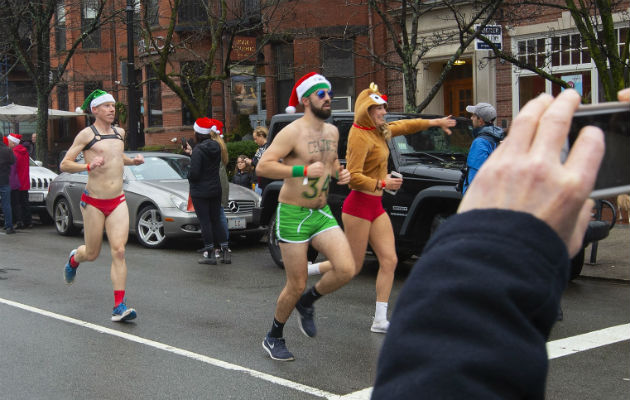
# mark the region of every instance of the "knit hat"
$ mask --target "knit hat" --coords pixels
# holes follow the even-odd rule
[[[217,120],[205,117],[203,117],[196,120],[194,124],[194,131],[200,134],[204,135],[208,135],[212,132],[218,134],[223,138],[223,123]]]
[[[472,114],[474,114],[481,118],[484,122],[489,123],[493,122],[497,116],[496,111],[494,107],[488,103],[479,103],[474,106],[470,105],[466,107],[466,111]]]
[[[310,72],[298,80],[293,87],[289,101],[289,106],[285,109],[286,113],[295,113],[297,105],[302,103],[302,98],[307,97],[318,89],[326,89],[331,90],[331,83],[322,75],[318,74],[315,72]]]
[[[12,133],[8,136],[8,140],[9,140],[16,144],[19,144],[21,139],[21,135],[13,133]]]
[[[81,107],[77,107],[75,111],[78,112],[88,112],[88,108],[91,113],[92,108],[96,107],[102,104],[109,102],[115,103],[115,99],[112,95],[100,89],[96,89],[91,93],[87,97]]]

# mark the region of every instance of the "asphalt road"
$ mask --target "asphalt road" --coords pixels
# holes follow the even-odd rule
[[[291,317],[285,328],[286,344],[296,357],[296,362],[282,363],[271,360],[261,348],[261,342],[271,323],[275,301],[284,281],[284,273],[274,265],[263,244],[242,242],[233,245],[233,265],[197,265],[199,240],[179,241],[162,250],[147,250],[131,239],[127,251],[128,272],[127,304],[137,309],[139,317],[133,323],[115,324],[110,321],[113,298],[109,274],[110,255],[106,241],[100,257],[94,262],[81,264],[74,285],[65,286],[61,270],[70,250],[81,243],[82,237],[58,237],[53,226],[40,226],[9,236],[0,234],[0,389],[0,399],[253,399],[368,398],[383,336],[369,331],[374,305],[375,263],[371,260],[361,275],[340,291],[316,302],[317,338],[307,338],[299,330],[295,316]],[[627,399],[630,391],[630,324],[621,330],[628,333],[622,341],[551,359],[547,391],[549,399]],[[553,328],[552,341],[630,323],[630,285],[611,281],[582,279],[570,285],[563,299],[564,319]],[[394,301],[406,276],[402,271],[397,277],[392,297]]]

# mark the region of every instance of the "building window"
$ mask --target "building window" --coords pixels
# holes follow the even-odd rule
[[[277,110],[282,113],[288,105],[289,98],[294,84],[293,43],[283,43],[274,45],[275,54],[277,97],[276,95],[277,105]]]
[[[322,42],[322,51],[323,73],[331,83],[332,89],[335,94],[332,105],[333,110],[337,109],[350,110],[353,105],[352,99],[354,95],[354,70],[353,47],[353,40],[349,39],[329,39]]]
[[[147,65],[148,93],[148,127],[162,126],[163,122],[162,117],[161,84],[161,80],[157,79],[156,75],[151,67]]]
[[[191,79],[193,76],[197,76],[203,73],[204,66],[204,62],[198,61],[181,62],[182,87],[187,94],[194,100],[196,96],[192,89],[191,83]],[[194,125],[194,119],[191,112],[182,100],[182,125]],[[210,117],[212,114],[212,105],[210,100],[205,115]]]
[[[99,4],[98,0],[83,0],[81,11],[81,25],[82,31],[86,31],[90,27],[97,17],[99,8]],[[83,41],[83,48],[101,48],[101,31],[99,26],[96,30],[86,37]]]
[[[150,26],[154,26],[159,25],[159,0],[145,0],[146,13],[146,17]]]
[[[55,49],[58,51],[62,51],[66,49],[66,11],[65,6],[63,1],[58,3],[55,14]]]
[[[208,5],[207,0],[182,0],[180,6],[178,10],[178,24],[183,25],[197,25],[208,21]]]

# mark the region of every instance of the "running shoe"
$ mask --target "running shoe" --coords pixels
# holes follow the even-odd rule
[[[231,250],[226,246],[225,246],[221,248],[221,252],[222,256],[221,262],[225,264],[231,264]]]
[[[124,301],[113,309],[111,320],[115,322],[122,322],[131,320],[136,318],[137,315],[135,309],[126,307]]]
[[[64,276],[66,284],[72,284],[75,278],[76,274],[77,268],[72,268],[70,264],[70,260],[75,253],[76,255],[77,249],[74,249],[70,252],[67,263],[65,264],[64,271]]]
[[[385,320],[374,320],[370,330],[373,332],[378,333],[387,333],[390,324],[389,321]]]
[[[300,318],[298,320],[300,329],[306,336],[311,337],[316,337],[317,330],[314,321],[314,306],[306,307],[302,305],[298,302],[295,307],[299,314],[300,314]]]
[[[294,357],[292,353],[287,349],[284,338],[274,338],[267,335],[262,343],[263,348],[269,355],[272,359],[280,361],[293,361]]]

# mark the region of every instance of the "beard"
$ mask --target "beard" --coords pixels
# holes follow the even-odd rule
[[[322,120],[324,120],[328,119],[331,115],[332,110],[330,109],[325,110],[323,109],[323,105],[327,104],[328,103],[323,103],[325,104],[322,104],[322,108],[318,108],[312,105],[311,106],[311,110],[316,117]]]

